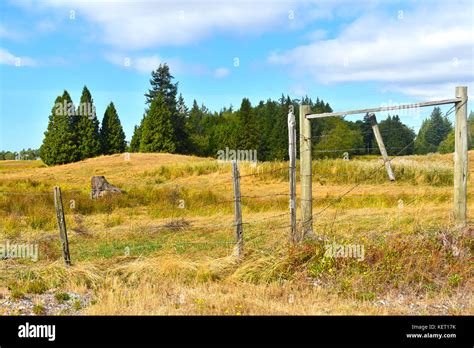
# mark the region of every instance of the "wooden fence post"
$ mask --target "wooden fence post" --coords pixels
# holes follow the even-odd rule
[[[455,128],[455,142],[454,165],[454,216],[456,223],[462,226],[466,226],[467,212],[467,185],[468,163],[468,135],[467,112],[467,86],[458,86],[455,90],[456,98],[461,98],[461,101],[455,104],[456,121]]]
[[[60,237],[61,241],[62,253],[66,266],[70,266],[71,264],[68,241],[66,223],[64,213],[60,188],[57,185],[54,189],[54,202],[56,213],[57,218]]]
[[[295,116],[293,112],[293,106],[290,106],[290,110],[288,114],[288,123],[289,145],[289,172],[290,194],[290,222],[291,230],[290,239],[294,244],[298,239],[297,233],[296,212],[296,131],[295,124],[296,126]]]
[[[382,156],[387,173],[391,181],[395,181],[395,177],[391,167],[390,159],[389,158],[384,144],[383,139],[378,126],[375,114],[371,113],[373,114],[370,114],[370,119],[373,131],[380,151]]]
[[[300,153],[301,199],[301,213],[302,225],[301,240],[313,234],[312,221],[312,156],[311,125],[310,120],[306,119],[306,115],[311,113],[310,105],[300,105]]]
[[[232,163],[233,187],[234,193],[234,212],[235,222],[236,244],[236,250],[235,248],[236,255],[239,259],[241,257],[243,249],[243,236],[242,215],[241,204],[240,181],[240,175],[238,166],[235,160]]]

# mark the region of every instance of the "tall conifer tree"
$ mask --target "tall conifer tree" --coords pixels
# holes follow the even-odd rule
[[[171,121],[172,115],[163,98],[162,95],[158,95],[155,99],[152,100],[150,108],[143,121],[142,132],[140,146],[140,152],[168,152],[173,153],[176,149],[175,141],[172,123]]]
[[[121,123],[114,105],[112,101],[108,106],[104,114],[100,131],[100,135],[102,146],[102,152],[107,155],[109,154],[120,153],[124,152],[126,148],[125,134],[122,127]]]
[[[48,125],[42,145],[40,149],[40,156],[43,162],[48,165],[63,164],[72,162],[77,160],[77,149],[73,131],[73,120],[75,113],[75,108],[71,98],[68,92],[64,91],[62,95],[57,97],[50,116]]]
[[[96,112],[92,97],[90,92],[86,86],[84,86],[73,124],[74,132],[77,144],[77,148],[79,159],[91,158],[101,154],[101,144],[99,130],[99,122],[96,115]]]

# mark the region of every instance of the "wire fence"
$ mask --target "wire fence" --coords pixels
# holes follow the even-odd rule
[[[268,224],[267,228],[273,230],[289,230],[291,226],[289,219],[290,211],[268,215],[275,207],[271,205],[264,216],[260,211],[258,214],[263,216],[250,219],[247,214],[241,222],[232,221],[215,223],[216,217],[188,220],[184,220],[189,216],[178,216],[182,221],[170,216],[173,220],[158,225],[150,223],[144,224],[139,215],[134,222],[130,215],[130,230],[139,229],[146,233],[162,231],[175,231],[202,230],[213,231],[217,229],[234,229],[238,226],[248,228],[257,228],[264,224]],[[365,217],[384,216],[385,212],[365,212],[361,214],[355,214],[347,208],[341,207],[340,203],[358,188],[369,180],[385,167],[385,162],[372,170],[366,170],[363,176],[359,176],[356,182],[339,194],[323,197],[315,197],[310,200],[327,202],[329,203],[313,212],[309,221],[296,220],[300,227],[308,222],[312,222],[334,207],[334,217],[328,221],[324,221],[326,227],[333,228],[337,220],[343,218],[346,213],[351,217]],[[243,194],[239,192],[231,199],[212,199],[206,202],[195,202],[195,208],[208,208],[214,206],[227,206],[231,210],[237,203],[245,206],[253,200],[259,201],[264,200],[280,203],[282,198],[291,196],[288,191],[280,191],[273,193],[266,193],[259,195]],[[191,246],[236,246],[236,240],[230,238],[222,240],[162,242],[163,245],[169,245],[178,248],[185,248]],[[262,177],[285,171],[290,171],[290,167],[285,165],[278,168],[263,170],[256,168],[254,172],[238,175],[238,180],[243,179],[245,188],[247,178]],[[12,191],[0,191],[0,196],[44,196],[53,197],[53,190],[49,192]],[[184,185],[170,182],[152,185],[156,188],[170,187],[182,189],[199,189],[203,190],[203,186],[198,184],[188,184]],[[397,152],[389,158],[389,162],[399,157],[405,150],[414,145],[414,139],[404,146],[386,148],[390,153]],[[379,148],[365,148],[343,148],[311,151],[317,153],[379,150]],[[346,177],[352,173],[337,173],[329,175],[315,175],[311,173],[312,181],[324,178]],[[157,245],[140,244],[127,246],[135,251],[144,250],[153,250],[160,247]],[[243,237],[246,244],[266,234],[266,229],[262,229],[257,233]],[[87,194],[86,190],[68,189],[61,192],[65,194]],[[123,244],[112,241],[108,247],[113,250],[123,250]],[[422,198],[417,196],[403,203],[403,207],[410,206]],[[307,138],[303,137],[304,140],[313,139],[329,139],[328,134]],[[220,180],[219,184],[228,184],[235,183],[236,177],[225,180]],[[350,199],[367,199],[367,195],[361,196],[351,195]],[[445,114],[446,118],[455,110],[454,106]],[[373,134],[373,130],[369,132],[356,132],[362,135]],[[181,192],[177,192],[172,204],[178,199]],[[72,211],[68,211],[68,215],[77,215]],[[390,130],[380,130],[382,134],[386,133]],[[407,210],[399,209],[399,213]],[[52,236],[45,236],[46,240]],[[433,196],[423,197],[427,199]],[[281,212],[282,207],[278,207]],[[161,209],[166,213],[166,209]]]
[[[191,220],[185,213],[183,216],[163,218],[170,221],[159,224],[142,222],[142,216],[129,215],[129,220],[122,223],[125,227],[128,223],[130,231],[139,231],[147,234],[163,231],[174,232],[196,230],[214,231],[218,229],[225,230],[235,229],[236,222],[215,222],[215,216],[201,218],[193,215]],[[282,225],[281,220],[290,213],[267,214],[274,209],[275,200],[290,196],[287,192],[278,191],[274,193],[254,194],[245,194],[229,199],[219,199],[206,202],[193,202],[196,208],[200,209],[215,206],[228,206],[230,210],[237,200],[245,206],[246,202],[266,200],[272,203],[264,217],[251,219],[247,216],[242,226],[257,228],[260,224],[272,222],[270,229],[275,230],[287,229],[288,223]],[[233,247],[237,241],[230,239],[233,235],[229,234],[227,240],[183,241],[170,242],[162,241],[159,245],[155,245],[152,238],[144,244],[137,244],[130,240],[125,247],[120,241],[108,240],[105,254],[117,254],[122,255],[126,253],[134,254],[159,249],[164,245],[180,249],[195,246],[206,248],[217,246]],[[21,191],[5,191],[1,190],[0,196],[48,197],[53,198],[54,194],[53,190],[47,192]],[[191,189],[198,188],[203,192],[208,192],[202,185],[182,185],[174,183],[161,183],[153,186],[156,188],[169,187],[176,189]],[[288,170],[288,167],[284,167],[268,170],[258,170],[254,173],[240,175],[238,179],[262,176],[266,176],[273,173]],[[33,240],[37,242],[54,241],[57,237],[56,232],[52,231],[48,234],[35,236]],[[72,189],[61,190],[63,195],[72,195],[72,199],[76,194],[90,196],[86,190]],[[72,209],[68,209],[66,215],[72,218],[83,215],[78,214]],[[167,202],[173,204],[180,200],[180,192],[178,191],[173,199]],[[99,256],[105,252],[91,250],[86,254]],[[100,228],[98,232],[104,232],[110,236],[110,228]],[[92,204],[99,203],[101,198],[92,200]],[[249,239],[245,238],[245,243],[251,243],[253,236]],[[225,184],[230,184],[233,179],[224,180]],[[51,201],[50,209],[53,213],[55,208]],[[73,255],[77,238],[72,244]],[[184,211],[178,207],[174,207],[176,211]],[[160,209],[166,213],[171,210]],[[107,222],[111,213],[107,213]],[[75,231],[75,227],[68,230]],[[60,240],[56,239],[58,246]],[[262,215],[262,211],[257,214]]]

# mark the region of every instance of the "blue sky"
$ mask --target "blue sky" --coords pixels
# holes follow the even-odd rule
[[[129,140],[144,111],[144,94],[149,86],[150,71],[162,62],[168,62],[189,107],[194,99],[214,111],[231,104],[238,107],[243,97],[249,97],[253,104],[269,98],[276,99],[283,93],[298,98],[305,94],[329,101],[334,111],[454,97],[454,86],[467,85],[472,99],[474,70],[474,6],[471,1],[307,1],[259,0],[211,1],[207,0],[149,1],[24,0],[16,1],[0,1],[0,150],[18,150],[29,147],[39,148],[55,98],[66,88],[77,105],[83,85],[87,85],[93,96],[100,120],[109,101],[114,102]],[[402,120],[416,130],[432,109],[424,109],[417,113],[402,114]]]

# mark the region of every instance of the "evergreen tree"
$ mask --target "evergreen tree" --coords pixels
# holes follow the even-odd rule
[[[184,97],[180,94],[177,103],[177,108],[172,119],[173,128],[174,132],[175,140],[177,148],[175,152],[189,154],[191,145],[189,139],[188,133],[186,127],[186,121],[189,115],[189,111],[185,104]]]
[[[352,155],[358,153],[364,144],[362,135],[360,131],[351,129],[348,122],[339,118],[334,118],[335,125],[331,130],[323,132],[321,140],[314,147],[314,155],[318,158],[342,158],[344,153],[347,152]]]
[[[453,129],[448,135],[440,144],[438,148],[438,152],[443,154],[450,153],[454,152],[455,146],[455,132]]]
[[[338,120],[334,117],[327,118],[323,118],[312,120],[311,123],[312,135],[316,144],[324,133],[327,137],[327,133],[336,126]],[[332,108],[330,107],[328,103],[324,103],[324,101],[317,98],[315,105],[311,107],[311,111],[316,114],[321,113],[332,112]],[[310,99],[307,102],[310,106],[312,103]],[[300,110],[297,107],[296,110]]]
[[[401,122],[398,114],[392,117],[389,115],[386,120],[381,121],[379,125],[380,133],[381,131],[384,144],[389,155],[409,155],[414,153],[414,143],[415,135],[414,131]],[[376,153],[379,153],[378,149]]]
[[[160,64],[156,70],[152,72],[152,77],[150,80],[151,87],[145,95],[147,104],[149,104],[160,95],[163,97],[163,102],[171,114],[171,120],[174,136],[174,143],[176,148],[176,152],[181,153],[188,153],[189,143],[185,127],[186,109],[184,103],[184,99],[180,95],[179,106],[176,98],[178,83],[174,83],[172,82],[174,78],[170,73],[168,65],[166,64]]]
[[[210,138],[209,134],[206,134],[204,124],[204,118],[207,111],[204,105],[200,108],[198,105],[196,100],[194,100],[193,105],[186,120],[186,131],[189,136],[190,148],[190,152],[195,154],[199,156],[205,156],[209,151],[209,144]]]
[[[238,119],[235,113],[230,110],[226,110],[215,116],[216,122],[212,128],[209,143],[210,155],[215,156],[219,150],[224,150],[227,146],[231,149],[238,149],[238,134],[239,130],[238,125]]]
[[[73,131],[73,119],[75,112],[75,108],[71,98],[68,92],[64,91],[62,95],[57,97],[50,116],[48,125],[42,145],[40,149],[40,156],[43,162],[48,165],[63,164],[72,162],[77,160],[77,149]]]
[[[113,103],[111,102],[108,106],[104,114],[100,131],[100,135],[102,146],[102,153],[106,155],[110,154],[121,153],[125,151],[126,149],[125,133],[124,132],[119,118],[117,112]]]
[[[429,119],[424,121],[423,122],[415,142],[415,149],[416,153],[420,154],[424,154],[432,152],[436,152],[439,145],[448,135],[451,131],[452,127],[451,123],[448,118],[442,116],[441,112],[439,107],[435,107]]]
[[[134,127],[134,132],[131,139],[129,149],[130,152],[139,152],[140,150],[140,146],[142,131],[143,123],[143,119],[145,118],[142,118],[140,125]]]
[[[377,147],[375,137],[373,131],[371,121],[368,113],[364,116],[363,121],[357,121],[356,123],[361,132],[363,136],[364,142],[364,146],[366,150],[364,152],[365,154],[369,154],[374,153],[374,152],[373,148]]]
[[[453,129],[448,135],[440,144],[437,151],[443,154],[446,153],[450,153],[454,152],[455,148],[455,130]],[[474,112],[471,111],[471,112],[468,118],[468,142],[469,150],[473,148],[474,125]]]
[[[86,86],[84,86],[79,104],[73,124],[75,139],[77,146],[77,155],[79,160],[94,157],[100,155],[101,151],[101,146],[99,130],[99,122],[96,115],[96,112],[92,97],[90,92]]]
[[[444,118],[442,114],[439,107],[435,107],[431,115],[430,120],[430,126],[427,130],[426,135],[426,139],[428,143],[433,145],[437,147],[447,136],[451,132],[452,128],[451,122],[445,116]]]
[[[176,148],[172,122],[172,115],[163,97],[159,94],[156,98],[152,100],[150,108],[143,121],[143,125],[140,146],[140,152],[167,152],[171,153],[175,152]]]
[[[425,154],[436,151],[436,148],[427,142],[426,137],[426,132],[427,130],[430,126],[430,120],[428,119],[423,120],[423,121],[417,136],[415,140],[415,153],[418,154]]]
[[[271,117],[270,122],[272,122],[272,127],[271,129],[269,142],[270,148],[270,159],[275,160],[287,160],[289,156],[288,155],[288,114],[292,101],[288,95],[287,97],[280,100],[280,104],[273,117],[272,118],[268,112],[267,115]],[[268,111],[272,112],[271,109]]]
[[[254,111],[257,118],[258,123],[258,127],[260,135],[259,139],[258,156],[258,160],[263,161],[267,161],[272,158],[273,144],[272,132],[275,127],[275,123],[277,119],[277,113],[279,113],[279,107],[277,103],[268,99],[265,103],[261,101]]]
[[[201,123],[204,115],[196,100],[193,100],[193,105],[189,113],[189,116],[187,120],[187,129],[190,133],[195,134],[203,135],[203,128]]]
[[[250,103],[249,99],[245,98],[242,101],[240,110],[238,112],[238,127],[239,131],[238,144],[238,148],[242,150],[256,150],[258,147],[258,132],[256,119]]]
[[[176,111],[176,103],[177,89],[178,83],[173,83],[172,81],[174,78],[170,73],[168,65],[166,63],[160,64],[157,69],[151,73],[152,77],[150,80],[151,87],[145,95],[146,99],[146,104],[150,105],[151,103],[159,94],[162,95],[164,102],[168,107],[168,109],[172,112]]]

